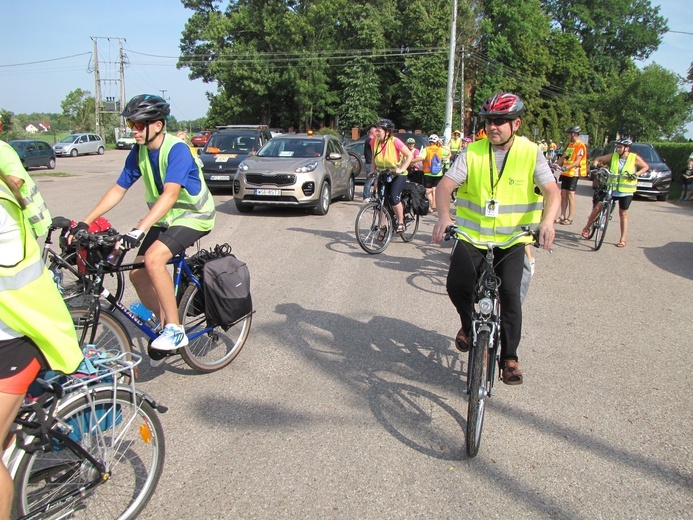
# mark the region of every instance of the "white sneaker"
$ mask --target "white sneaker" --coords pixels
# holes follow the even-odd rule
[[[369,203],[371,199],[369,198],[371,197],[368,197],[363,199],[363,203]]]
[[[178,325],[168,324],[163,330],[157,339],[154,340],[151,344],[152,348],[160,350],[176,350],[188,345],[188,339],[184,331],[183,327]]]
[[[532,259],[530,262],[530,270],[531,278],[535,273],[535,259]]]

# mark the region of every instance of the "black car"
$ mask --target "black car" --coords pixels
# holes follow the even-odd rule
[[[364,184],[366,177],[367,165],[365,165],[365,159],[364,154],[365,142],[369,135],[367,135],[350,142],[345,145],[347,152],[356,154],[360,159],[360,164],[356,176],[357,183]],[[416,142],[416,146],[419,150],[423,150],[429,143],[426,135],[407,132],[405,133],[398,133],[394,135],[405,143],[410,138],[414,138]]]
[[[203,150],[199,151],[203,166],[203,174],[209,189],[233,190],[233,182],[238,166],[249,154],[257,152],[272,137],[266,125],[230,125],[228,126],[218,127],[216,131],[212,133]]]
[[[46,142],[38,140],[13,140],[8,142],[15,150],[19,156],[25,169],[33,167],[40,167],[44,166],[50,169],[54,169],[56,165],[56,157],[53,148]]]
[[[634,142],[631,146],[630,150],[642,158],[649,165],[649,170],[643,174],[639,176],[635,195],[646,197],[655,197],[659,201],[663,201],[667,200],[672,180],[672,173],[670,167],[666,164],[652,144]],[[605,147],[602,155],[606,155],[615,152],[615,141],[612,141]]]

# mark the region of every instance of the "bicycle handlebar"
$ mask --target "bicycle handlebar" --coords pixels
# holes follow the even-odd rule
[[[473,245],[485,247],[489,249],[511,245],[516,240],[525,236],[529,236],[533,238],[532,244],[536,247],[540,247],[537,232],[532,230],[527,226],[523,227],[521,232],[516,234],[504,242],[487,242],[477,241],[464,231],[453,224],[446,228],[445,233],[444,240],[449,240],[457,234],[461,235]]]

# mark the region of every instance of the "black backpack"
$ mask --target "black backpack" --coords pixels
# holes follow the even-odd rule
[[[402,191],[403,198],[409,197],[414,214],[424,216],[428,214],[429,210],[429,202],[426,196],[426,190],[422,185],[408,181]]]

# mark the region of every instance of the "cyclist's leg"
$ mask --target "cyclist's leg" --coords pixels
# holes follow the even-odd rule
[[[520,341],[522,325],[521,287],[524,258],[524,244],[517,244],[506,249],[496,249],[494,259],[496,274],[500,277],[501,281],[499,292],[501,303],[501,327],[500,334],[502,351],[501,352],[501,368],[506,360],[517,360],[517,348]]]
[[[395,213],[395,217],[397,222],[396,226],[400,226],[400,229],[395,229],[396,233],[404,230],[402,228],[404,221],[404,213],[403,206],[401,202],[401,193],[407,181],[407,177],[403,175],[397,175],[389,185],[389,192],[388,194],[390,203],[392,206]]]
[[[0,441],[2,448],[0,452],[4,451],[4,443],[13,422],[23,401],[30,384],[35,379],[40,367],[37,348],[25,337],[0,341]],[[0,518],[10,518],[13,493],[13,484],[12,479],[4,464],[0,463]]]
[[[446,286],[449,297],[460,317],[462,333],[469,339],[470,331],[476,282],[482,265],[484,261],[484,253],[463,240],[459,240],[452,255]]]
[[[162,317],[162,311],[156,294],[146,269],[133,269],[130,273],[130,280],[135,289],[140,300],[148,309],[152,310],[160,321]],[[139,249],[134,262],[143,262],[146,252],[166,229],[158,226],[154,226],[149,231],[145,237]]]
[[[628,210],[633,199],[632,195],[627,196],[623,197],[618,197],[619,205],[620,229],[621,233],[619,244],[623,244],[625,247],[626,241],[626,237],[628,230]]]

